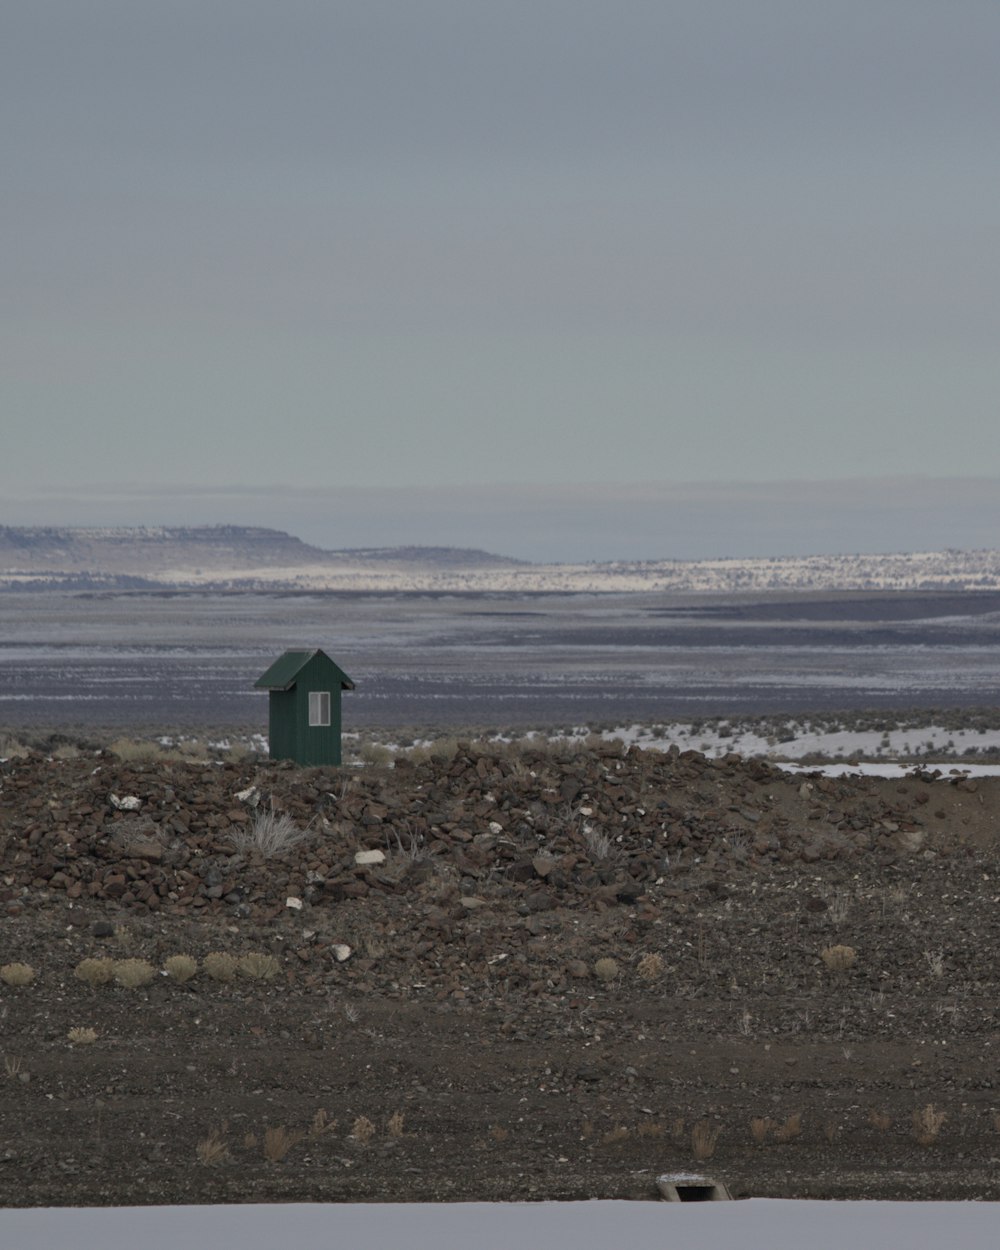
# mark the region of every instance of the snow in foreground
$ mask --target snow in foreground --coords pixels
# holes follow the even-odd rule
[[[720,1250],[765,1246],[772,1250],[843,1250],[847,1246],[937,1250],[948,1245],[967,1250],[997,1250],[1000,1203],[951,1203],[835,1202],[751,1200],[694,1204],[613,1202],[513,1204],[377,1204],[22,1210],[0,1210],[0,1245],[16,1250],[46,1250],[64,1246],[79,1250],[171,1250],[215,1250],[226,1245],[244,1250],[270,1250],[283,1245],[307,1245],[314,1250],[394,1250],[508,1250],[512,1246],[550,1250],[606,1250],[617,1245],[637,1250],[702,1246]]]

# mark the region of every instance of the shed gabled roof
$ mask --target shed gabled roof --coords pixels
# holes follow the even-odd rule
[[[271,665],[254,683],[255,688],[282,691],[287,691],[294,687],[301,671],[313,658],[320,657],[329,665],[339,680],[342,689],[353,690],[356,685],[320,648],[311,650],[288,650]]]

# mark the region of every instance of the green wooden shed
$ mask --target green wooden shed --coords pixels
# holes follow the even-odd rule
[[[306,766],[339,765],[341,761],[341,691],[355,689],[354,683],[321,649],[285,651],[255,682],[255,688],[269,691],[269,754],[273,759],[289,759]]]

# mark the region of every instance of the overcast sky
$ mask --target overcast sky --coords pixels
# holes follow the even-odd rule
[[[994,0],[504,0],[269,0],[37,0],[4,6],[0,27],[3,188],[0,306],[1,523],[214,522],[273,523],[328,546],[465,541],[539,559],[740,553],[748,548],[838,550],[995,545],[1000,519],[1000,93],[995,89],[1000,9]],[[706,538],[701,506],[715,516],[714,552],[694,551]]]

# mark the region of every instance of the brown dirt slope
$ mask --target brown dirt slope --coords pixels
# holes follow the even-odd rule
[[[1000,1042],[997,984],[997,782],[921,772],[901,781],[791,777],[759,761],[597,748],[509,753],[469,743],[453,757],[381,770],[301,770],[268,762],[128,764],[105,752],[55,760],[36,754],[0,764],[0,1101],[0,1201],[8,1205],[226,1201],[651,1197],[663,1171],[706,1168],[744,1195],[999,1197],[1000,1097],[994,1052]],[[147,985],[95,984],[76,975],[82,959],[145,960],[158,971]],[[275,978],[212,978],[203,962],[210,952],[273,955]],[[271,855],[253,847],[265,814],[304,835]],[[198,974],[182,983],[161,970],[179,952],[199,960]],[[19,962],[35,969],[30,985],[11,984]]]

